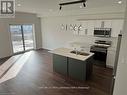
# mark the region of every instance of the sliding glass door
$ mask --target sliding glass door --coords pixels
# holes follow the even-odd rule
[[[12,39],[13,51],[15,53],[24,51],[23,42],[22,33],[21,29],[21,25],[10,25],[11,39]]]
[[[16,53],[23,52],[27,50],[34,49],[34,45],[33,32],[33,25],[10,25],[11,38],[12,40],[13,52]]]
[[[25,49],[25,50],[29,50],[34,48],[34,44],[33,35],[33,26],[31,25],[24,25],[22,26],[23,28],[24,41],[25,45],[24,43],[25,47],[24,45]]]

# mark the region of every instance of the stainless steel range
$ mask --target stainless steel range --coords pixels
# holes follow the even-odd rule
[[[94,58],[94,60],[100,62],[100,64],[104,63],[102,64],[106,67],[107,51],[108,49],[111,45],[111,41],[108,41],[96,40],[94,45],[92,46],[91,47],[90,52],[91,52],[95,53]]]

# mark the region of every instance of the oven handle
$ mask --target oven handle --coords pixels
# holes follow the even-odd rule
[[[90,50],[90,52],[97,53],[103,53],[107,54],[107,51],[102,51]]]

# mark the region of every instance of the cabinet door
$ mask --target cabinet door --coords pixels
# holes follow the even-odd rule
[[[78,29],[81,24],[82,23],[75,21],[77,22],[73,22],[71,25],[71,31],[72,31],[74,35],[79,35],[79,30]]]
[[[110,20],[104,20],[104,28],[111,28],[112,26],[112,21]]]
[[[94,25],[95,28],[100,28],[101,26],[102,21],[100,20],[95,20]]]
[[[123,30],[123,22],[125,21],[121,20],[112,20],[112,31],[111,36],[114,37],[118,37],[118,33],[119,34],[121,33],[119,32]]]
[[[82,28],[81,29],[79,32],[79,35],[87,35],[88,31],[88,22],[87,21],[83,21],[80,23]]]
[[[106,65],[113,68],[114,67],[115,57],[116,52],[112,50],[109,50],[107,54],[107,58]]]
[[[67,57],[62,56],[54,54],[53,57],[53,70],[58,73],[65,75],[67,75],[68,70],[67,65],[68,64],[67,61]]]
[[[94,35],[94,25],[95,21],[91,21],[93,20],[89,21],[88,22],[88,27],[87,25],[88,31],[87,35],[92,36]]]
[[[110,20],[96,20],[95,23],[95,28],[111,28],[112,24],[112,21]]]
[[[86,80],[86,65],[84,61],[74,60],[76,59],[69,58],[68,61],[68,68],[69,76],[72,78],[79,80]]]

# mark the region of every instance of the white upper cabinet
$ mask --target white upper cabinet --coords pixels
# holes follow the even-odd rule
[[[79,35],[87,35],[88,31],[88,21],[83,21],[79,24],[81,25],[81,30],[79,31]]]
[[[112,21],[110,20],[95,20],[95,24],[94,22],[95,26],[94,24],[95,28],[111,28],[112,24]]]
[[[112,21],[110,20],[105,20],[104,23],[104,28],[112,28]]]
[[[100,28],[101,26],[102,20],[95,20],[94,25],[95,28]]]
[[[89,35],[87,36],[91,35],[89,36],[94,36],[94,28],[111,28],[112,29],[111,33],[111,37],[118,37],[118,33],[119,35],[121,30],[122,32],[123,24],[123,20],[122,19],[120,20],[95,20],[81,21],[77,23],[79,24],[76,24],[78,28],[81,24],[81,29],[76,31],[75,32],[79,35]]]
[[[82,31],[80,31],[79,35],[86,35],[93,36],[94,32],[94,22],[96,21],[92,20],[87,20],[89,21],[82,21],[81,23],[82,27]]]
[[[88,20],[88,27],[87,25],[88,31],[87,35],[93,36],[94,34],[94,25],[95,21],[94,20],[90,20],[89,22]]]
[[[123,22],[125,21],[121,20],[112,20],[112,31],[111,36],[114,37],[118,37],[118,33],[119,34],[121,33],[119,32],[123,30]]]

